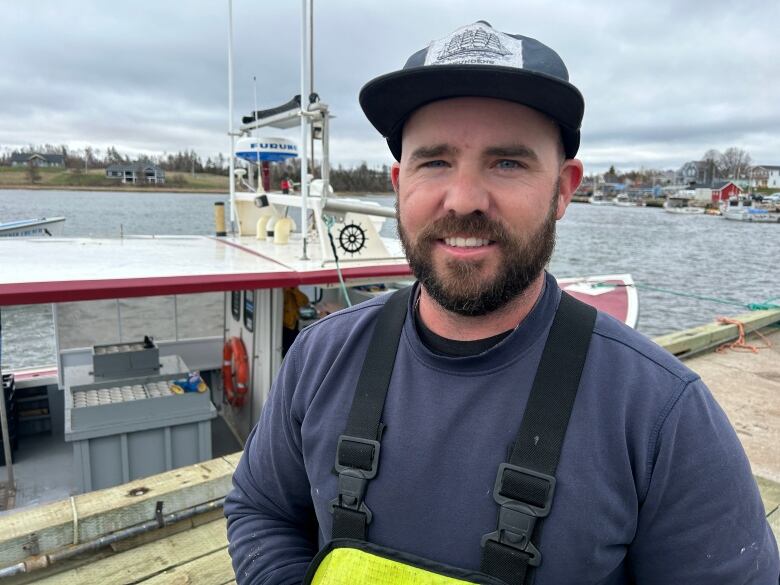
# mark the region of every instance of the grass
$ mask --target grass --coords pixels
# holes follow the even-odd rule
[[[35,183],[31,183],[27,168],[0,166],[0,188],[54,188],[71,188],[124,190],[174,191],[178,190],[191,191],[228,192],[228,177],[221,175],[215,175],[203,173],[196,173],[194,177],[189,173],[181,172],[166,172],[166,184],[123,184],[117,180],[106,178],[104,169],[89,169],[88,171],[59,168],[37,168],[38,178]]]

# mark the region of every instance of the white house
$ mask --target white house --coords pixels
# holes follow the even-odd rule
[[[108,166],[106,170],[106,178],[121,180],[122,183],[148,183],[163,184],[165,181],[165,173],[163,169],[151,163],[130,163],[128,164],[113,164]]]
[[[767,173],[767,181],[766,186],[769,188],[780,188],[780,166],[772,165],[762,165],[762,168],[766,169]]]

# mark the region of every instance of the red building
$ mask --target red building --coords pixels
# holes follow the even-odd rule
[[[711,199],[713,203],[718,203],[723,201],[727,201],[731,198],[738,198],[742,193],[742,189],[730,181],[720,181],[712,185],[712,192]]]

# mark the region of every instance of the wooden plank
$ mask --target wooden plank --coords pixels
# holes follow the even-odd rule
[[[124,540],[119,541],[111,545],[112,550],[116,552],[120,552],[141,546],[159,539],[166,538],[174,534],[216,521],[226,522],[222,508],[220,508],[197,516],[171,524],[167,525],[160,529],[156,529]]]
[[[155,502],[163,501],[163,513],[165,514],[223,497],[230,491],[234,465],[222,458],[212,460],[141,479],[119,486],[76,496],[75,501],[78,517],[79,542],[90,541],[108,533],[155,518]],[[0,567],[21,561],[32,554],[50,552],[73,543],[73,516],[70,500],[61,500],[53,503],[23,510],[0,517]]]
[[[735,325],[729,325],[713,323],[654,338],[654,341],[678,357],[685,357],[717,346],[721,344],[737,338],[739,328]],[[746,332],[753,331],[780,322],[780,309],[773,309],[769,310],[756,311],[731,317],[742,322]]]
[[[191,530],[185,531],[131,550],[116,554],[98,561],[36,582],[42,585],[61,585],[77,583],[109,583],[113,585],[133,584],[173,568],[217,551],[226,551],[227,543],[226,527],[224,522],[216,521]]]
[[[237,466],[240,459],[243,454],[243,450],[227,455],[223,456],[223,459],[228,463],[235,467]]]
[[[187,585],[191,584],[206,585],[223,585],[236,580],[227,547],[205,556],[165,571],[149,579],[139,582],[143,585]]]

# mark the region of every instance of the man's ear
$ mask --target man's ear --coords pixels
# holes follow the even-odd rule
[[[399,183],[400,165],[398,162],[394,162],[391,167],[390,176],[393,188],[397,196],[399,190]]]
[[[582,181],[584,171],[582,162],[578,159],[566,159],[562,164],[559,173],[558,187],[559,191],[558,196],[558,208],[556,214],[556,220],[562,219],[568,206],[571,202],[573,196]]]

